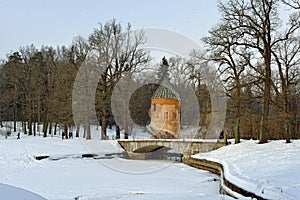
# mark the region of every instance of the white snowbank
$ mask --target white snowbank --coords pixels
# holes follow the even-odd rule
[[[266,144],[256,144],[259,142],[251,140],[252,141],[242,141],[242,143],[234,145],[230,145],[208,153],[202,153],[192,156],[195,158],[205,159],[221,163],[224,167],[224,174],[226,179],[240,187],[252,192],[267,199],[300,199],[300,140],[294,140],[291,144],[287,144],[283,141],[271,141]]]
[[[218,199],[230,199],[229,197],[219,194],[219,181],[215,181],[218,177],[210,173],[190,167],[181,163],[176,163],[153,161],[140,161],[128,160],[119,158],[105,159],[80,158],[75,156],[67,157],[56,161],[47,159],[43,160],[36,160],[33,156],[40,155],[45,155],[62,157],[65,155],[78,155],[86,153],[96,153],[102,155],[109,153],[119,153],[123,151],[116,141],[101,141],[98,136],[91,140],[80,139],[78,138],[63,140],[59,137],[50,137],[46,138],[22,135],[20,140],[17,140],[14,132],[13,135],[7,139],[0,135],[0,182],[28,190],[40,195],[48,199],[73,199],[77,197],[81,199],[175,199],[209,199],[213,200]],[[3,188],[11,199],[17,199],[21,195],[10,190]],[[3,196],[1,191],[0,199],[10,199]]]

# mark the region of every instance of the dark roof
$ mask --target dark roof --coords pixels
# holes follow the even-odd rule
[[[174,99],[178,99],[177,97],[171,89],[165,85],[160,85],[156,91],[154,93],[152,97],[153,98],[163,98]]]
[[[158,88],[154,93],[152,97],[152,99],[159,98],[171,99],[175,99],[180,100],[180,98],[176,90],[175,90],[168,77],[165,77]]]

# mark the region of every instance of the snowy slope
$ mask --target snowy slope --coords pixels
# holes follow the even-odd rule
[[[78,138],[63,140],[59,137],[47,138],[21,135],[21,139],[17,141],[15,133],[7,139],[0,135],[0,182],[30,191],[40,195],[48,199],[73,199],[78,196],[81,199],[192,199],[230,199],[230,198],[219,194],[219,184],[218,177],[210,173],[190,167],[181,163],[176,163],[153,161],[141,161],[127,160],[116,157],[111,159],[102,159],[82,158],[74,156],[69,157],[66,155],[80,155],[84,153],[96,153],[102,155],[109,153],[120,153],[122,150],[119,146],[116,141],[100,141],[98,136],[91,140]],[[6,191],[0,194],[0,199],[8,199],[7,195],[12,199],[20,198],[20,195],[25,198],[25,195],[7,189],[5,185],[0,185],[0,191]],[[33,157],[37,155],[46,155],[64,157],[66,158],[59,160],[37,160]]]
[[[211,152],[198,154],[193,156],[195,158],[200,158],[223,163],[226,179],[245,189],[246,189],[268,199],[300,199],[300,140],[294,140],[291,144],[287,144],[283,141],[272,141],[266,144],[257,144],[259,141],[243,141],[242,143],[234,145],[230,145]]]

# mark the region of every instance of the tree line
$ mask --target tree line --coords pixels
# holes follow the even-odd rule
[[[243,98],[249,101],[251,96],[260,96],[260,115],[258,123],[259,131],[259,139],[260,143],[265,143],[269,137],[276,134],[276,129],[283,130],[286,142],[290,142],[292,132],[296,132],[295,127],[299,129],[299,117],[297,113],[299,110],[299,69],[300,53],[299,32],[300,22],[299,1],[295,0],[290,1],[268,0],[245,0],[241,1],[235,0],[228,1],[219,3],[219,9],[222,15],[220,23],[211,29],[208,36],[203,39],[208,46],[210,52],[209,58],[219,63],[219,72],[224,76],[228,93],[234,106],[233,110],[235,129],[236,142],[239,142],[240,126],[242,114],[244,110]],[[280,19],[279,8],[286,5],[285,9],[290,9],[289,19],[284,25],[282,21],[285,19]],[[253,91],[244,98],[243,97],[245,92]]]
[[[2,62],[0,87],[1,93],[0,105],[1,107],[0,122],[5,121],[14,121],[13,129],[16,131],[16,125],[17,121],[23,122],[22,124],[25,134],[36,135],[36,124],[43,124],[43,133],[45,138],[49,134],[56,134],[58,126],[62,126],[66,134],[70,126],[77,126],[76,135],[78,138],[80,124],[84,125],[84,138],[91,139],[90,123],[90,119],[85,119],[87,102],[81,103],[84,108],[81,114],[82,116],[76,125],[74,122],[72,108],[72,99],[74,84],[77,75],[83,65],[91,61],[90,65],[97,69],[101,76],[97,77],[96,100],[95,106],[97,111],[97,116],[100,120],[102,128],[102,138],[106,138],[106,126],[114,122],[110,110],[110,98],[114,87],[124,72],[131,71],[149,61],[149,55],[137,48],[144,42],[144,36],[142,32],[132,30],[130,24],[124,27],[114,19],[103,24],[100,23],[98,28],[94,30],[87,40],[79,36],[74,38],[72,44],[68,47],[64,46],[53,48],[55,47],[42,46],[39,50],[33,45],[22,47],[17,51],[8,56],[6,61]],[[88,91],[88,80],[81,80],[82,92]]]
[[[200,115],[198,137],[205,137],[205,131],[209,125],[212,115],[210,94],[206,84],[206,71],[213,67],[217,69],[216,77],[222,80],[227,97],[227,111],[224,129],[230,137],[234,137],[236,143],[240,142],[240,138],[252,138],[264,143],[269,139],[285,139],[288,143],[293,138],[300,138],[300,49],[300,27],[299,0],[286,1],[274,0],[230,0],[228,1],[219,1],[218,5],[221,16],[219,23],[212,27],[207,36],[202,39],[204,45],[202,51],[192,51],[188,58],[183,58],[176,56],[168,58],[170,78],[173,85],[183,85],[182,96],[187,85],[194,90],[198,103],[197,111]],[[38,49],[32,45],[23,47],[11,54],[2,62],[0,88],[1,93],[0,106],[1,110],[0,121],[23,121],[24,130],[30,135],[36,134],[36,127],[31,125],[38,123],[43,124],[43,131],[45,138],[48,133],[54,134],[58,125],[63,126],[65,133],[70,125],[78,127],[75,136],[79,136],[79,126],[83,124],[86,139],[91,139],[90,125],[94,122],[85,113],[91,110],[89,104],[95,104],[96,114],[101,126],[101,139],[107,139],[106,132],[107,125],[116,124],[116,138],[120,138],[120,127],[116,123],[111,110],[111,99],[114,88],[124,73],[131,73],[134,81],[142,83],[150,79],[159,79],[159,74],[162,69],[153,68],[152,71],[148,69],[151,58],[147,52],[138,49],[147,39],[142,31],[132,31],[130,24],[123,26],[114,19],[98,26],[87,39],[77,36],[69,47],[64,46],[55,48],[44,46]],[[72,93],[75,79],[83,64],[91,65],[95,68],[86,70],[87,75],[80,79],[78,86],[81,93],[89,91],[89,80],[83,79],[92,76],[97,76],[97,85],[95,95],[85,93],[92,98],[77,101],[80,106],[78,110],[80,120],[74,120],[72,109]],[[149,99],[157,86],[152,85],[140,89],[135,95],[136,101],[131,101],[130,110],[138,117],[140,112],[144,113],[137,119],[143,125],[149,120],[147,114],[148,106],[143,106],[143,111],[139,111],[141,105],[146,102],[142,99],[144,93]],[[282,7],[289,10],[289,19],[284,22],[279,12]],[[130,128],[125,128],[126,136],[130,133]]]

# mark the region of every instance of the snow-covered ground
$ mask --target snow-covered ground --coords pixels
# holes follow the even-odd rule
[[[256,144],[259,142],[253,140],[249,141],[242,141],[242,143],[234,145],[230,145],[211,152],[198,154],[193,156],[195,158],[205,159],[222,163],[224,167],[224,176],[230,181],[243,188],[267,199],[300,199],[300,140],[294,140],[291,144],[286,144],[285,141],[271,141],[266,144]]]
[[[172,163],[164,161],[139,161],[122,159],[116,156],[110,159],[80,158],[83,153],[95,153],[105,158],[105,154],[119,153],[123,151],[116,141],[99,141],[99,130],[92,126],[93,140],[78,138],[63,140],[59,136],[46,138],[21,135],[21,139],[17,141],[15,132],[7,139],[0,134],[0,199],[10,200],[25,199],[35,200],[42,199],[73,199],[78,196],[82,199],[231,199],[219,194],[219,184],[218,177],[208,172],[192,168],[181,163]],[[291,144],[287,144],[283,141],[271,141],[266,144],[257,144],[257,141],[251,140],[235,145],[229,145],[212,152],[198,154],[192,157],[206,159],[222,163],[224,167],[225,177],[231,182],[243,188],[267,199],[300,199],[300,140],[294,140]],[[53,158],[63,158],[58,160],[35,160],[36,155],[47,155]],[[140,133],[138,129],[135,138],[147,138],[146,133]],[[114,130],[109,130],[108,134],[112,139]]]
[[[219,184],[218,177],[208,172],[196,169],[180,163],[172,163],[165,161],[139,161],[122,159],[118,157],[107,159],[80,158],[80,156],[75,156],[85,153],[96,153],[102,155],[109,153],[120,153],[122,150],[118,145],[116,141],[100,141],[99,136],[94,135],[100,132],[93,129],[93,140],[87,140],[78,138],[63,140],[58,136],[43,138],[39,136],[26,136],[21,133],[21,139],[17,141],[16,132],[6,140],[4,136],[0,135],[0,184],[0,199],[21,199],[25,200],[30,199],[42,199],[27,192],[29,191],[37,194],[47,199],[73,199],[76,197],[81,197],[78,199],[228,199],[230,198],[219,194]],[[35,155],[48,155],[54,157],[64,158],[56,161],[48,159],[40,160],[35,159]],[[25,190],[17,189],[21,188]]]

